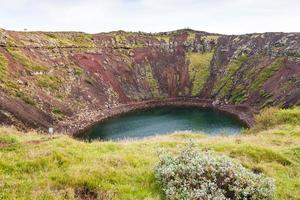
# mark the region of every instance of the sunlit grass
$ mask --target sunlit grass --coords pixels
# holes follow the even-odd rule
[[[290,116],[295,116],[295,110],[281,110],[285,122],[258,130],[257,126],[255,133],[251,130],[237,136],[207,136],[203,134],[184,132],[178,132],[170,135],[156,136],[139,140],[124,140],[116,142],[111,141],[87,143],[73,139],[65,135],[57,135],[53,138],[33,132],[27,133],[21,133],[12,128],[0,128],[0,199],[75,199],[77,188],[86,188],[108,199],[162,199],[161,192],[154,178],[153,170],[158,161],[158,152],[164,148],[175,153],[192,139],[202,151],[210,150],[229,156],[238,161],[243,165],[257,173],[263,173],[276,180],[276,199],[299,199],[300,183],[300,126],[285,113],[290,113]],[[281,113],[277,116],[281,119]]]

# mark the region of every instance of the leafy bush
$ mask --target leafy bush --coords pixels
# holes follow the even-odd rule
[[[182,200],[213,199],[217,200],[230,199],[244,199],[261,200],[274,199],[275,184],[273,180],[260,174],[255,174],[229,158],[224,156],[214,156],[207,152],[198,152],[191,144],[177,156],[172,156],[168,154],[163,154],[160,158],[160,162],[155,170],[155,174],[161,185],[167,199],[178,200]]]

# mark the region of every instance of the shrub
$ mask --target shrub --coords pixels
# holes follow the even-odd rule
[[[191,144],[177,156],[172,156],[168,154],[163,154],[160,158],[160,162],[155,170],[155,174],[162,187],[167,199],[177,200],[216,199],[244,199],[261,200],[274,199],[274,192],[275,188],[273,180],[260,174],[255,174],[229,158],[224,156],[214,156],[208,152],[198,152]]]

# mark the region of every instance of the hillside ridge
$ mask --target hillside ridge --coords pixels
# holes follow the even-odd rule
[[[247,120],[249,125],[253,124],[252,114],[266,106],[289,107],[300,104],[300,33],[257,33],[241,35],[224,35],[186,29],[175,31],[149,34],[119,31],[115,32],[91,34],[76,32],[19,32],[0,29],[0,123],[7,125],[14,124],[21,128],[33,128],[46,130],[50,125],[63,131],[74,133],[89,126],[98,120],[109,116],[108,112],[113,112],[119,108],[129,105],[151,101],[168,102],[168,99],[190,99],[194,101],[209,101],[209,107],[232,107],[227,111],[238,115],[248,113]]]

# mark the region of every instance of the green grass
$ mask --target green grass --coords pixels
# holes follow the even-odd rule
[[[236,104],[238,104],[242,103],[247,100],[246,91],[244,90],[239,90],[239,88],[237,88],[233,91],[232,98],[231,96],[230,101]]]
[[[7,74],[7,69],[8,61],[6,57],[4,55],[0,54],[0,81],[3,81]]]
[[[158,98],[160,96],[159,89],[158,81],[154,78],[151,66],[149,63],[146,63],[145,66],[145,76],[149,84],[153,97]]]
[[[0,88],[4,89],[3,90],[11,95],[12,95],[31,105],[35,105],[35,103],[33,99],[29,96],[24,93],[19,86],[13,79],[12,81],[8,75],[8,69],[7,71],[8,62],[7,58],[1,54],[0,55]]]
[[[155,36],[158,40],[162,42],[163,40],[165,43],[169,43],[171,39],[171,37],[167,35],[159,35]]]
[[[16,136],[8,134],[8,135],[1,134],[0,137],[0,143],[3,144],[12,144],[17,142],[18,140]]]
[[[54,91],[58,90],[61,85],[62,85],[63,81],[58,77],[52,75],[42,74],[43,75],[38,75],[37,78],[38,85],[43,88],[47,88],[52,90]]]
[[[188,35],[186,40],[190,42],[191,43],[195,40],[196,36],[196,33],[194,32],[188,32]]]
[[[53,108],[52,111],[52,113],[60,115],[64,114],[63,113],[59,108]]]
[[[27,133],[21,133],[12,128],[0,128],[0,144],[4,143],[9,146],[0,147],[0,199],[74,199],[76,192],[83,188],[90,192],[97,193],[99,198],[110,199],[148,199],[162,199],[161,190],[154,178],[153,170],[158,161],[158,152],[163,149],[176,153],[193,138],[198,148],[204,150],[212,150],[219,154],[224,154],[238,161],[243,165],[257,173],[263,173],[276,180],[276,199],[299,199],[300,183],[300,138],[299,107],[287,110],[271,108],[262,112],[263,118],[258,115],[257,125],[275,120],[277,124],[272,123],[266,127],[254,127],[255,131],[249,130],[241,135],[233,136],[207,136],[203,134],[181,133],[175,133],[171,135],[159,136],[136,141],[102,142],[98,141],[91,143],[87,143],[73,139],[65,135],[57,135],[51,139],[47,136],[33,132]],[[274,113],[269,116],[265,113]]]
[[[27,70],[32,71],[47,71],[48,69],[48,67],[39,63],[28,57],[20,50],[17,50],[19,49],[8,47],[10,48],[6,48],[16,61],[17,61],[27,69]]]
[[[255,120],[255,125],[252,129],[253,132],[258,131],[265,130],[271,127],[280,125],[291,126],[300,125],[300,107],[296,107],[289,109],[282,109],[274,107],[270,107],[265,109],[260,112],[260,114],[256,115]]]
[[[44,34],[47,38],[55,42],[57,45],[66,47],[67,46],[87,47],[94,47],[95,45],[92,40],[93,36],[91,34],[77,33],[72,34],[74,35],[63,34],[65,33],[51,32],[47,32],[49,33],[44,33]]]
[[[247,55],[243,55],[235,59],[231,60],[227,67],[227,68],[224,74],[221,75],[215,84],[214,88],[214,92],[218,92],[220,96],[224,96],[227,94],[229,94],[229,90],[233,87],[233,78],[235,74],[240,68],[242,64],[248,61],[248,57]]]
[[[200,38],[210,42],[213,41],[216,43],[218,39],[220,36],[216,35],[205,35],[207,36],[203,36]]]
[[[256,77],[253,83],[251,84],[250,91],[254,91],[258,90],[262,87],[263,83],[275,74],[282,66],[284,62],[285,58],[281,57],[279,58],[278,58],[269,65],[264,68]]]
[[[15,94],[16,97],[20,99],[26,103],[30,105],[34,105],[36,104],[34,100],[31,96],[29,96],[25,93],[22,91],[17,91]]]
[[[192,95],[194,96],[200,93],[209,75],[210,69],[210,63],[212,59],[214,53],[213,52],[199,53],[194,53],[190,52],[186,54],[186,60],[187,60],[189,64],[188,68],[190,80],[191,80],[193,85],[192,88]]]

